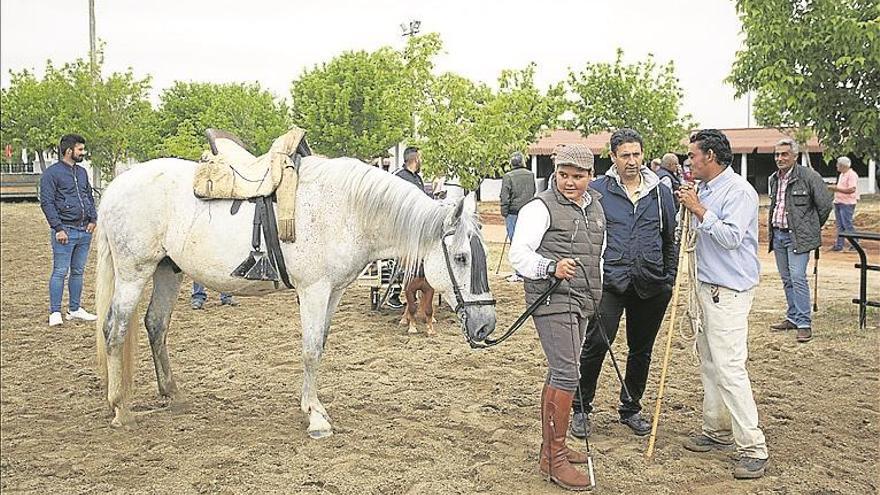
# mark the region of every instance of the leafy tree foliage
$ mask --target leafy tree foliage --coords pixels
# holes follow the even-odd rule
[[[172,156],[195,160],[208,148],[203,132],[208,128],[222,129],[237,135],[252,153],[257,155],[267,152],[275,138],[286,132],[290,124],[289,110],[286,103],[280,100],[256,83],[238,83],[222,84],[178,81],[161,94],[157,120],[158,131],[162,138],[154,153],[158,156]]]
[[[27,70],[16,73],[11,71],[11,80],[9,88],[0,89],[0,143],[13,145],[17,148],[26,148],[31,151],[37,151],[41,166],[45,166],[43,152],[56,146],[63,131],[59,132],[63,126],[62,109],[65,86],[58,87],[52,86],[60,82],[54,77],[49,77],[42,80],[36,78],[34,74]],[[56,74],[55,69],[50,65],[46,69],[47,74]]]
[[[738,0],[737,5],[745,35],[745,49],[738,53],[729,78],[740,96],[755,90],[755,117],[759,124],[786,128],[812,128],[834,155],[849,152],[862,156],[876,156],[880,147],[880,8],[877,0]]]
[[[386,46],[373,52],[359,51],[345,52],[329,61],[304,72],[291,86],[294,120],[309,131],[310,144],[319,152],[331,156],[350,156],[365,160],[387,155],[388,149],[414,135],[417,120],[414,116],[427,101],[427,90],[431,79],[432,59],[442,48],[442,43],[437,33],[410,38],[402,53]]]
[[[658,66],[650,55],[645,61],[629,64],[623,62],[623,51],[618,48],[615,63],[587,63],[580,72],[569,71],[568,88],[573,119],[565,121],[567,128],[580,131],[584,135],[627,127],[637,130],[645,140],[645,157],[658,157],[667,152],[683,151],[682,139],[687,135],[688,130],[696,126],[689,114],[681,115],[681,101],[683,93],[676,76],[673,63]]]
[[[100,75],[104,58],[100,57],[94,71],[89,63],[80,58],[57,69],[51,62],[47,63],[44,77],[40,81],[30,71],[12,72],[10,87],[2,89],[2,141],[37,151],[41,166],[45,166],[43,152],[56,149],[60,136],[67,133],[77,133],[86,137],[89,156],[93,165],[110,177],[115,163],[130,157],[143,158],[148,152],[154,139],[149,123],[153,117],[151,106],[147,99],[151,78],[137,79],[130,70],[123,73],[114,73],[105,78]]]
[[[531,64],[523,70],[504,70],[499,78],[497,92],[482,84],[476,84],[456,74],[444,74],[431,81],[428,103],[420,114],[420,139],[427,175],[455,176],[466,189],[475,189],[484,177],[497,177],[506,170],[511,152],[524,150],[563,112],[562,87],[556,86],[543,93],[534,85],[535,64]]]

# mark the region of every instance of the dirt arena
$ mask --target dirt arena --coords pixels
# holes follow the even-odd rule
[[[139,425],[129,430],[113,429],[94,369],[94,327],[84,323],[46,327],[47,281],[51,263],[48,230],[37,204],[2,204],[2,288],[0,344],[0,487],[3,493],[138,493],[527,494],[562,493],[538,476],[539,399],[546,364],[531,323],[497,349],[469,350],[448,307],[438,312],[438,336],[407,335],[395,314],[370,312],[367,286],[350,288],[334,321],[321,368],[320,396],[332,417],[335,435],[319,442],[306,437],[306,419],[299,409],[301,372],[299,312],[291,292],[260,299],[241,297],[238,308],[222,307],[213,291],[204,312],[188,309],[188,284],[182,288],[169,336],[172,364],[186,401],[170,405],[158,398],[147,339],[143,337],[134,403]],[[771,458],[766,478],[754,481],[732,480],[733,458],[725,454],[691,454],[681,447],[682,439],[700,428],[701,388],[689,341],[676,334],[654,462],[644,461],[647,438],[637,438],[616,421],[617,383],[609,363],[600,378],[592,442],[599,493],[664,494],[871,494],[880,488],[880,311],[869,312],[869,330],[857,330],[857,307],[848,301],[858,293],[854,253],[823,253],[814,341],[799,346],[791,333],[771,333],[767,327],[784,315],[784,298],[775,266],[762,247],[763,276],[751,317],[750,372]],[[491,244],[490,266],[500,325],[509,325],[523,309],[522,285],[503,282],[507,266],[493,275],[502,244]],[[644,407],[652,413],[664,344],[659,338]],[[94,253],[87,272],[84,305],[94,310]],[[880,275],[871,272],[871,296],[880,295]],[[616,354],[625,360],[625,346],[617,343]],[[875,265],[880,258],[876,243],[872,246]]]

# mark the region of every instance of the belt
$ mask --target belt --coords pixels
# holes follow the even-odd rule
[[[786,233],[790,232],[790,229],[788,228],[783,228],[774,226],[773,228],[776,230],[783,232],[787,232]]]

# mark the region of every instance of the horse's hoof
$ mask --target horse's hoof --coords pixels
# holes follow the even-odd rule
[[[133,414],[129,412],[123,413],[117,412],[115,416],[111,422],[111,426],[115,428],[132,428],[136,426],[137,422]]]
[[[167,408],[170,412],[177,414],[190,412],[192,408],[192,401],[185,397],[179,395],[173,399],[169,401]]]
[[[414,334],[418,333],[418,331],[416,327],[409,327],[407,331],[408,334]]]
[[[329,437],[333,434],[332,430],[309,430],[308,433],[309,437],[316,440]]]
[[[427,336],[432,337],[436,336],[437,334],[437,332],[433,330],[428,330],[427,332]]]

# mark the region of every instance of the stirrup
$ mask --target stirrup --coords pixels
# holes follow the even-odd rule
[[[262,252],[258,252],[256,257],[254,266],[248,270],[244,277],[246,280],[267,281],[279,281],[279,276],[277,271],[266,254]]]

